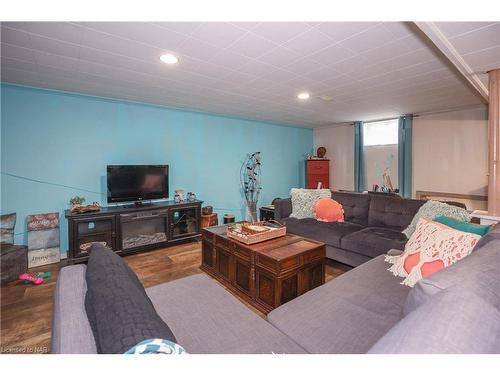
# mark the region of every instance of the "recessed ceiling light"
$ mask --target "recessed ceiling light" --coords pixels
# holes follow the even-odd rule
[[[161,56],[160,55],[160,60],[165,63],[170,65],[178,63],[178,57],[170,53],[168,53]]]
[[[299,99],[302,100],[306,100],[310,98],[310,94],[307,92],[302,92],[297,95],[298,100]]]
[[[323,96],[318,96],[317,98],[324,101],[333,101],[333,97],[331,96],[325,95],[321,95]]]

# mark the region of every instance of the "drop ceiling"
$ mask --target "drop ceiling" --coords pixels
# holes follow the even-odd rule
[[[398,22],[343,22],[309,23],[298,22],[244,23],[175,22],[159,23],[129,22],[4,22],[1,26],[1,81],[5,82],[154,104],[177,108],[306,127],[315,127],[347,121],[380,119],[401,114],[477,105],[482,103],[479,96],[413,24]],[[435,23],[464,60],[483,82],[487,82],[486,70],[500,67],[500,23],[487,22]],[[179,63],[173,66],[164,65],[158,58],[167,51],[179,56]],[[312,97],[306,101],[299,101],[295,95],[306,90]]]

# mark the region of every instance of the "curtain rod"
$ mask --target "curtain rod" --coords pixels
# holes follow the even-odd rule
[[[469,109],[482,109],[486,107],[481,104],[477,105],[473,105],[456,107],[447,109],[430,111],[420,112],[413,113],[413,117],[421,117],[435,114],[452,112],[464,110]],[[354,125],[354,122],[340,122],[338,123],[334,123],[313,128],[316,129],[327,128],[330,127],[335,126],[350,125]],[[385,121],[389,120],[396,119],[404,115],[400,115],[400,116],[377,119],[366,121],[364,122],[374,122]]]

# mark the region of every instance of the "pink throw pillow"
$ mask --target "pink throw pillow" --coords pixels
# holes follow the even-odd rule
[[[329,222],[344,222],[344,211],[342,205],[336,201],[330,198],[321,198],[315,202],[313,209],[315,217],[318,221]]]

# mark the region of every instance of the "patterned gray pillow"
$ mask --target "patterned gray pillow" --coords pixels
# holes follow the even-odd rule
[[[471,218],[469,213],[465,209],[436,201],[430,200],[423,205],[422,205],[418,211],[415,215],[411,223],[402,233],[406,235],[409,239],[416,229],[416,226],[420,218],[426,218],[432,220],[439,216],[444,216],[448,217],[465,222],[469,222]]]
[[[308,189],[292,188],[290,191],[291,200],[292,204],[292,212],[289,217],[300,219],[307,218],[313,218],[314,216],[313,209],[315,202],[321,198],[331,198],[331,191],[328,189]]]

